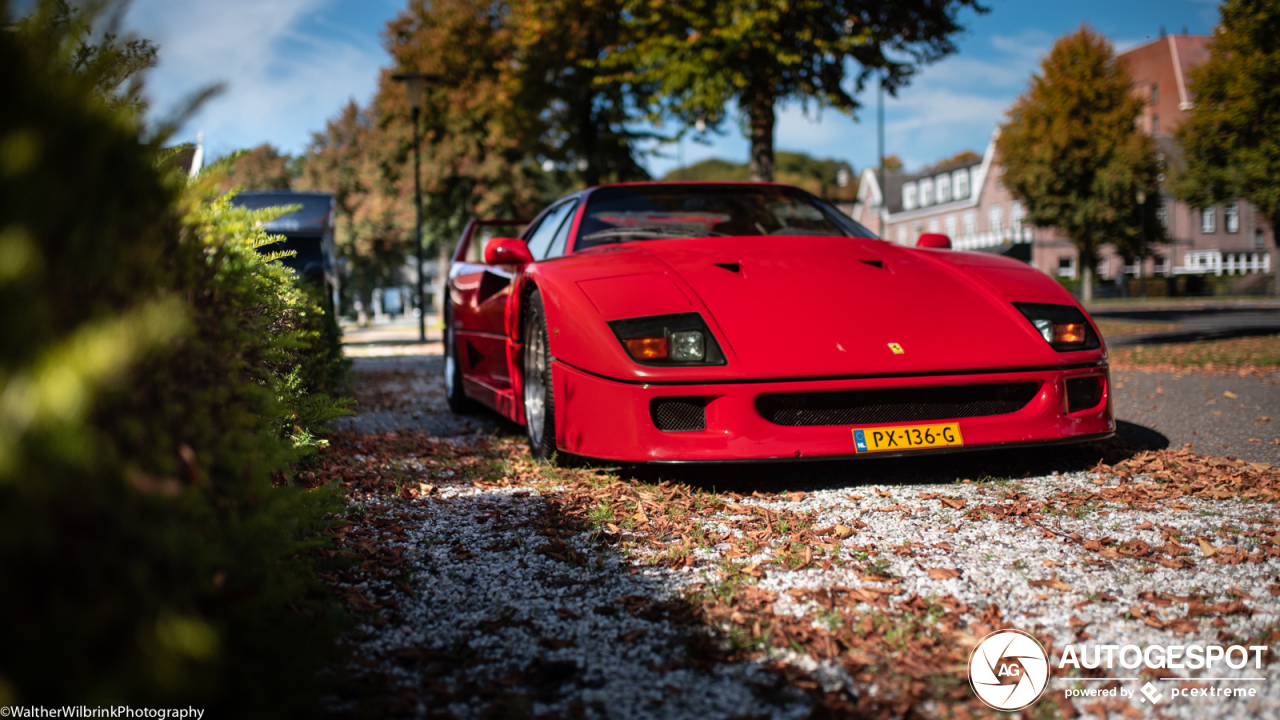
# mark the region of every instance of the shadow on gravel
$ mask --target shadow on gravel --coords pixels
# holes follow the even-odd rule
[[[616,468],[621,479],[653,483],[668,480],[707,490],[744,493],[774,493],[799,490],[806,491],[866,484],[905,485],[948,483],[966,479],[995,478],[1017,478],[1086,470],[1101,462],[1112,465],[1148,449],[1163,449],[1169,446],[1169,439],[1152,429],[1119,420],[1117,436],[1103,441],[1056,446],[994,451],[980,451],[916,457],[874,458],[833,461],[797,461],[758,463],[668,465],[626,465]]]

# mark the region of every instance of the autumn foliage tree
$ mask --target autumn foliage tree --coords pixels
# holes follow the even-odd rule
[[[400,283],[399,273],[411,249],[413,213],[410,177],[407,189],[404,180],[409,168],[404,164],[395,140],[381,131],[372,110],[350,101],[322,132],[315,133],[300,163],[300,175],[293,185],[298,189],[331,192],[335,199],[335,243],[339,256],[346,261],[347,271],[344,292],[361,301],[362,322],[367,321],[374,288]]]
[[[254,148],[238,153],[226,163],[225,175],[219,187],[225,192],[236,186],[246,190],[288,190],[293,180],[290,165],[291,157],[269,144],[264,144]]]
[[[711,127],[724,123],[730,105],[737,104],[751,145],[749,166],[751,180],[774,179],[773,141],[776,105],[789,100],[835,109],[853,116],[860,106],[855,96],[876,76],[882,74],[885,88],[892,94],[907,84],[920,67],[955,52],[954,36],[963,29],[958,18],[963,7],[986,12],[977,0],[690,0],[679,2],[624,0],[625,18],[623,32],[601,63],[613,72],[611,79],[639,88],[641,102],[655,117],[673,116],[689,127],[700,121]]]
[[[1136,129],[1135,121],[1141,111],[1140,100],[1131,93],[1131,80],[1116,60],[1110,42],[1087,26],[1080,29],[1059,39],[1041,63],[1041,69],[1012,107],[996,141],[1004,171],[1001,181],[1026,205],[1026,221],[1037,226],[1055,226],[1071,238],[1078,249],[1083,270],[1083,300],[1092,300],[1093,269],[1100,246],[1112,242],[1127,259],[1140,252],[1142,224],[1146,224],[1146,240],[1158,241],[1164,233],[1154,214],[1157,203],[1146,202],[1144,217],[1136,199],[1139,191],[1158,198],[1157,176],[1159,171],[1152,139]]]
[[[1253,0],[1228,0],[1220,6],[1221,20],[1209,45],[1209,59],[1190,73],[1190,90],[1195,100],[1195,111],[1176,129],[1176,137],[1185,150],[1186,167],[1177,178],[1177,192],[1194,205],[1207,206],[1244,197],[1259,208],[1275,232],[1280,228],[1280,46],[1275,42],[1280,35],[1280,2]]]

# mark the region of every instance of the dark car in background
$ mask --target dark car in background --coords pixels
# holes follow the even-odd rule
[[[285,240],[262,248],[262,252],[293,251],[293,255],[281,259],[283,264],[293,269],[302,278],[325,287],[327,297],[336,309],[338,297],[338,280],[333,228],[333,197],[331,193],[279,190],[240,191],[231,202],[238,206],[255,210],[273,207],[300,205],[301,209],[279,217],[263,226],[267,232],[284,236]]]

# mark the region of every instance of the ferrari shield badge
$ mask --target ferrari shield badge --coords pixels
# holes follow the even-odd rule
[[[900,344],[891,342],[887,344],[889,348],[893,354],[904,354],[905,352]]]

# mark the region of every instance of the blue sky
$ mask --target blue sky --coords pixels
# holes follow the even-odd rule
[[[189,94],[213,82],[224,82],[228,90],[212,101],[185,127],[180,139],[191,140],[202,130],[211,156],[268,142],[290,153],[302,152],[311,136],[350,99],[365,104],[374,92],[377,70],[390,61],[380,42],[384,24],[406,4],[399,0],[134,0],[126,20],[129,29],[160,44],[160,65],[148,75],[147,90],[155,114],[164,115]],[[1210,33],[1217,18],[1216,3],[1204,0],[988,0],[993,11],[986,15],[963,14],[968,29],[960,39],[958,53],[924,70],[897,98],[886,98],[886,153],[900,155],[911,169],[967,149],[982,152],[1007,107],[1022,90],[1055,38],[1087,22],[1110,38],[1120,51],[1158,37],[1162,25],[1168,32]],[[775,148],[849,160],[859,170],[876,162],[875,96],[865,92],[858,121],[831,110],[806,114],[795,104],[779,108]],[[655,174],[711,156],[745,162],[748,146],[732,122],[709,146],[686,140],[680,148],[668,146],[647,165]]]

